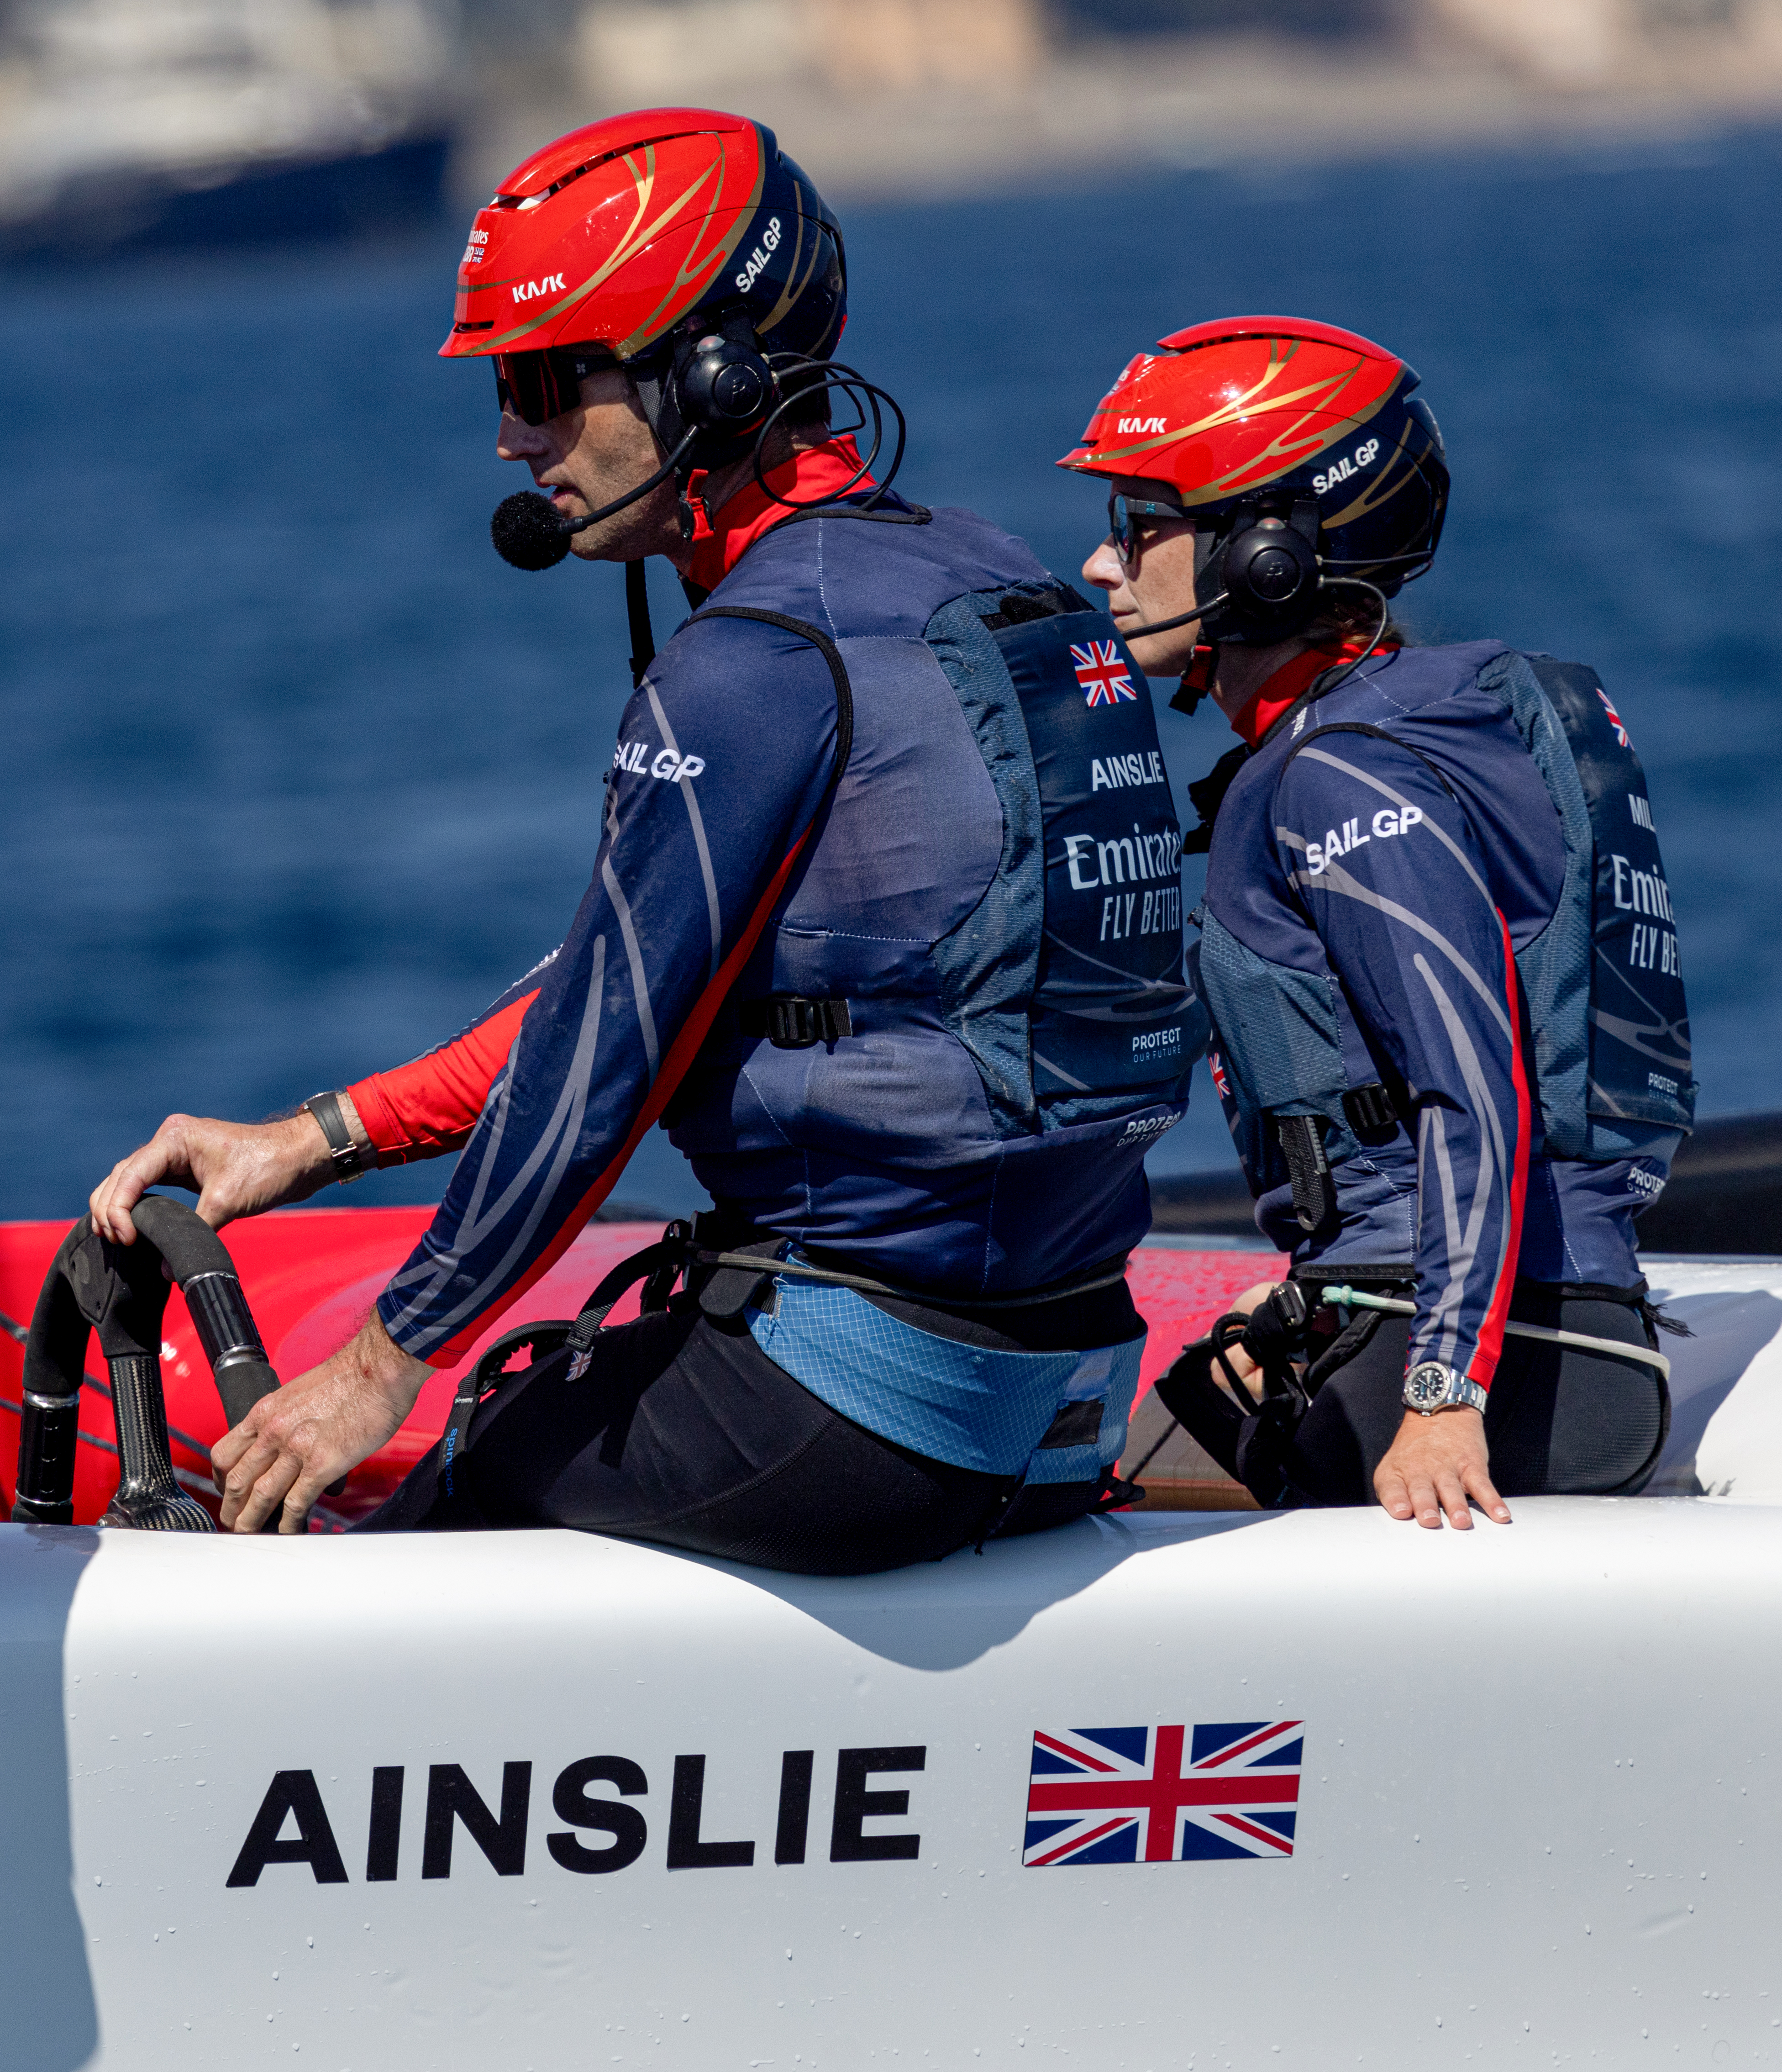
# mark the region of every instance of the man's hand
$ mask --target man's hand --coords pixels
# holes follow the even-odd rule
[[[121,1244],[133,1244],[137,1234],[129,1213],[148,1188],[164,1182],[198,1191],[197,1214],[214,1229],[235,1219],[305,1198],[335,1178],[327,1141],[313,1115],[306,1112],[266,1124],[247,1124],[176,1114],[167,1117],[150,1141],[119,1162],[89,1196],[94,1229]]]
[[[213,1479],[223,1495],[222,1522],[225,1531],[254,1534],[277,1510],[281,1534],[306,1531],[310,1510],[322,1491],[388,1441],[407,1416],[432,1368],[395,1346],[375,1312],[351,1341],[329,1359],[257,1403],[243,1420],[211,1448]]]
[[[1482,1412],[1459,1407],[1427,1416],[1408,1410],[1392,1445],[1375,1470],[1374,1486],[1378,1503],[1395,1519],[1439,1530],[1444,1517],[1455,1529],[1472,1529],[1469,1497],[1496,1523],[1511,1523],[1511,1513],[1490,1481]]]

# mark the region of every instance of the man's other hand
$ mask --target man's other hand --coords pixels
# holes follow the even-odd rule
[[[243,1534],[257,1533],[277,1511],[281,1534],[306,1531],[310,1511],[320,1493],[390,1440],[405,1419],[432,1370],[394,1345],[375,1312],[351,1341],[329,1359],[258,1401],[244,1420],[211,1448],[213,1479],[221,1494],[224,1529]]]
[[[1491,1482],[1482,1413],[1460,1407],[1427,1416],[1408,1410],[1392,1445],[1375,1470],[1374,1487],[1379,1504],[1394,1519],[1439,1530],[1444,1519],[1455,1529],[1472,1529],[1469,1497],[1495,1523],[1510,1523],[1512,1514]]]
[[[136,1234],[130,1212],[148,1188],[165,1182],[198,1192],[197,1214],[214,1229],[236,1219],[307,1198],[335,1178],[327,1141],[314,1117],[306,1112],[270,1124],[248,1124],[177,1114],[167,1117],[150,1141],[119,1162],[88,1198],[93,1227],[121,1244],[134,1243]]]

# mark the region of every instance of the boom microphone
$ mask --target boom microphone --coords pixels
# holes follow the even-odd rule
[[[1174,629],[1202,619],[1218,606],[1228,602],[1229,593],[1221,593],[1213,599],[1192,610],[1166,619],[1123,630],[1121,638],[1129,643],[1133,639]],[[519,502],[521,499],[509,499],[510,503]]]
[[[491,538],[497,552],[511,565],[527,570],[540,570],[555,565],[567,556],[575,528],[559,517],[550,500],[535,491],[511,494],[498,506],[491,521]]]
[[[535,491],[519,491],[503,500],[493,515],[491,525],[492,543],[503,558],[517,568],[536,571],[553,567],[567,556],[573,536],[624,509],[654,490],[674,471],[698,434],[695,429],[688,431],[660,467],[626,495],[583,517],[568,520],[560,516],[549,500]]]

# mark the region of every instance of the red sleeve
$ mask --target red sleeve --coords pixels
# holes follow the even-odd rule
[[[460,1148],[467,1139],[486,1102],[491,1085],[507,1063],[524,1015],[538,993],[536,987],[444,1045],[388,1072],[373,1074],[347,1089],[384,1166],[392,1166]]]

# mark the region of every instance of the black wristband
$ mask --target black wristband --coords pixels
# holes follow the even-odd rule
[[[327,1091],[312,1096],[301,1105],[317,1120],[328,1143],[335,1178],[343,1183],[360,1176],[367,1168],[360,1146],[354,1141],[340,1110],[339,1094]]]

